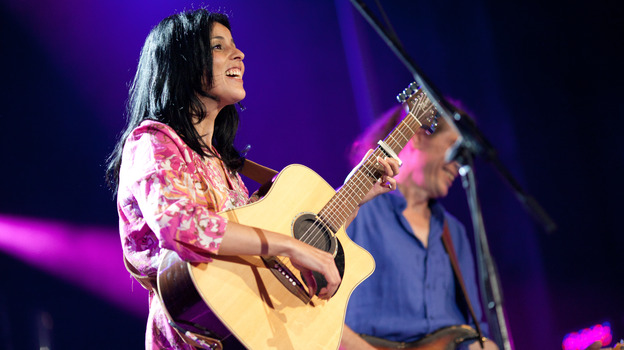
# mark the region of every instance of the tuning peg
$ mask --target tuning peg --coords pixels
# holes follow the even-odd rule
[[[403,92],[399,93],[396,97],[397,101],[400,103],[404,103],[406,101],[407,97],[405,93],[406,92]]]
[[[437,113],[428,119],[430,120],[429,126],[424,126],[425,132],[428,135],[430,135],[434,133],[438,125],[438,115]]]
[[[409,86],[396,96],[398,102],[402,103],[404,102],[411,96],[419,90],[419,86],[415,82],[411,82]]]

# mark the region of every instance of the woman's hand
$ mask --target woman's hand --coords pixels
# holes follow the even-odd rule
[[[377,162],[379,166],[379,169],[383,174],[379,181],[375,183],[371,189],[364,196],[354,211],[350,214],[345,223],[345,229],[351,223],[357,214],[359,207],[360,206],[381,194],[389,192],[397,188],[397,183],[394,177],[399,174],[399,164],[396,159],[390,158],[383,159],[378,157]],[[347,177],[346,183],[349,179],[366,160],[373,151],[371,148],[365,155],[360,163],[352,171]]]
[[[309,296],[315,295],[318,287],[312,273],[314,271],[322,274],[327,282],[327,285],[319,291],[318,297],[322,299],[330,299],[335,293],[340,285],[341,279],[332,254],[319,249],[293,238],[292,247],[285,255],[289,257],[294,267],[300,270],[309,290]]]
[[[369,201],[378,195],[392,191],[397,188],[395,176],[399,174],[399,165],[397,160],[392,158],[388,158],[384,159],[378,157],[377,161],[383,171],[383,174],[380,181],[376,182],[369,192],[364,196],[362,200],[359,204],[360,206]],[[372,150],[370,150],[365,157],[372,152]]]
[[[312,275],[312,271],[316,271],[324,276],[327,282],[327,286],[321,289],[318,296],[322,299],[328,299],[335,294],[341,281],[340,275],[334,261],[333,255],[287,235],[239,224],[235,222],[229,222],[218,251],[218,255],[255,255],[282,256],[290,258],[292,265],[301,271],[309,290],[310,297],[316,294],[317,288],[316,283]]]

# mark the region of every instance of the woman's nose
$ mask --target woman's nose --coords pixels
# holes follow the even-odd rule
[[[243,60],[245,56],[245,55],[240,49],[236,48],[235,47],[233,55],[233,59],[238,59]]]

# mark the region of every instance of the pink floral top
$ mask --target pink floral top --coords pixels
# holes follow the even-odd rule
[[[125,256],[143,275],[155,276],[164,249],[175,250],[182,260],[208,262],[210,258],[207,253],[217,253],[228,221],[215,212],[247,204],[249,196],[248,191],[239,175],[227,171],[223,163],[217,157],[203,158],[186,145],[173,129],[166,125],[155,121],[144,121],[126,140],[123,152],[117,201],[121,239]],[[169,324],[159,300],[150,292],[150,309],[146,334],[146,349],[194,349],[181,340]],[[222,172],[227,174],[225,179]]]

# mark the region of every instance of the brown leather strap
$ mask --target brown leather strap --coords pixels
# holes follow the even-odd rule
[[[262,185],[271,182],[274,177],[279,173],[274,170],[267,167],[263,166],[248,159],[245,160],[243,167],[240,173],[245,176],[253,180]]]
[[[466,289],[456,254],[449,230],[448,225],[445,220],[444,227],[442,237],[443,242],[449,256],[453,270],[454,270],[455,276],[458,281],[469,311],[472,318],[474,320],[476,329],[479,336],[479,341],[483,349],[484,338],[480,326],[469,297]]]
[[[154,290],[155,292],[157,287],[156,276],[147,276],[143,275],[129,262],[124,255],[124,263],[127,270],[143,287],[149,291]]]
[[[205,349],[207,348],[217,350],[222,350],[222,345],[220,340],[190,332],[186,332],[182,329],[178,327],[173,322],[172,327],[184,342],[198,349]],[[124,263],[127,270],[144,288],[151,292],[152,290],[156,295],[156,297],[160,298],[158,291],[156,277],[143,275],[129,262],[124,255]],[[165,310],[168,319],[171,320],[170,316]]]

